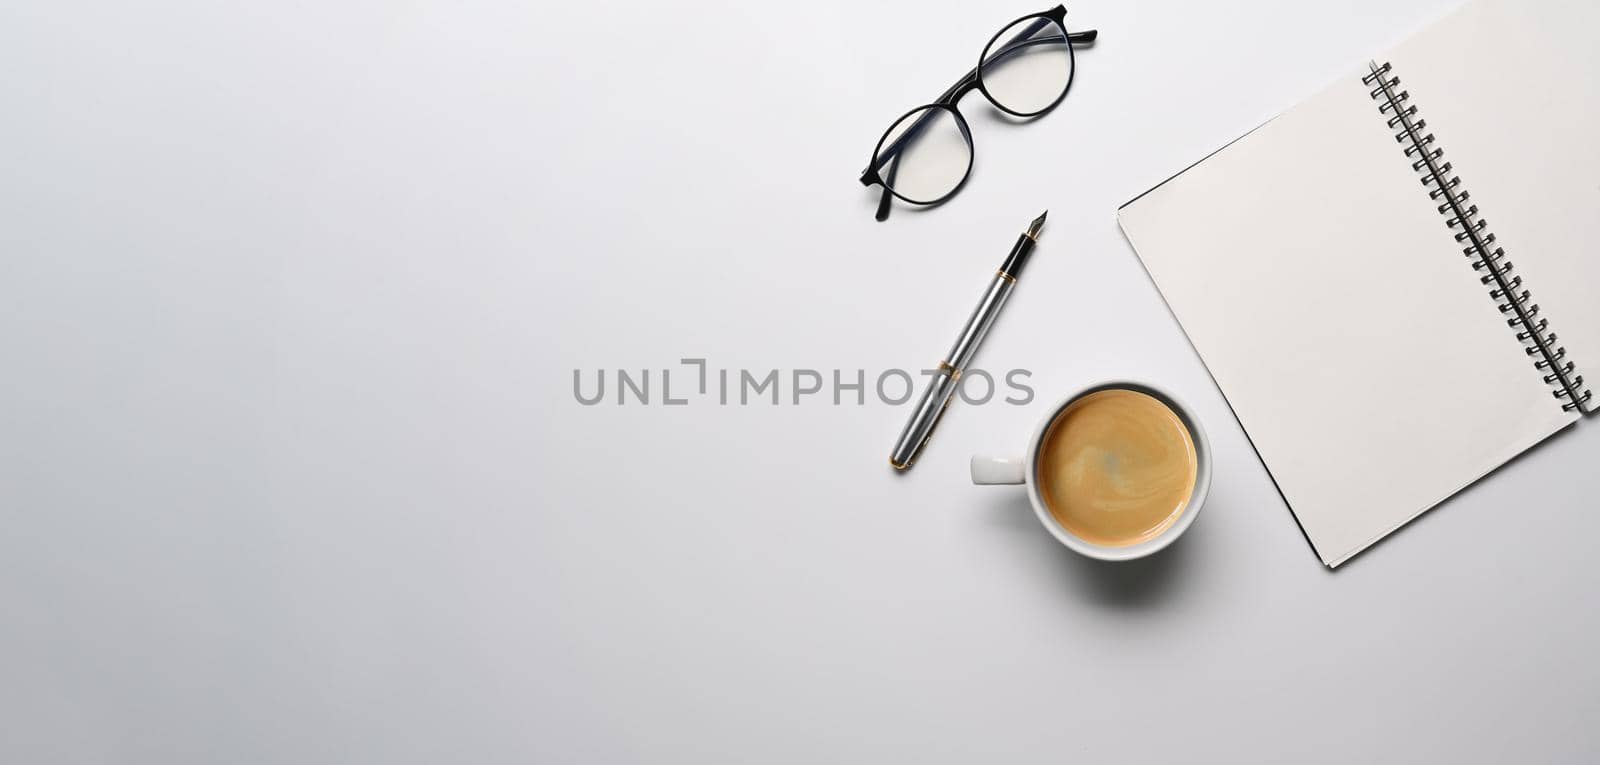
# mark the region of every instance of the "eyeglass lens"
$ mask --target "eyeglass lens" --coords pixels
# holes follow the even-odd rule
[[[980,79],[983,89],[998,106],[1019,116],[1030,116],[1046,110],[1061,98],[1072,77],[1073,57],[1066,31],[1053,20],[1041,17],[1020,19],[1002,30],[985,50],[980,68]]]
[[[929,105],[907,114],[893,125],[880,143],[875,160],[885,185],[905,200],[915,203],[930,204],[948,195],[958,187],[970,168],[973,154],[969,134],[963,121],[950,109]]]

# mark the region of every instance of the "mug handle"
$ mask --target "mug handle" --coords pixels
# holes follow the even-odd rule
[[[970,461],[970,470],[972,482],[977,485],[1019,485],[1025,483],[1025,460],[1020,457],[1000,457],[985,455],[974,455]]]

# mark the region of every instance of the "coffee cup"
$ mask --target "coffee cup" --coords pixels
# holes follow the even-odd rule
[[[1168,547],[1193,524],[1205,501],[1211,479],[1211,453],[1205,432],[1191,410],[1170,394],[1144,382],[1113,380],[1090,385],[1060,400],[1033,430],[1023,457],[973,456],[970,466],[972,481],[978,485],[1025,484],[1032,507],[1041,524],[1063,545],[1090,558],[1117,562],[1145,557]],[[1169,503],[1173,507],[1166,517],[1159,514]]]

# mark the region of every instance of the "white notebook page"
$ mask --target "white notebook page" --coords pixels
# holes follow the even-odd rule
[[[1600,3],[1593,0],[1490,0],[1473,3],[1386,54],[1423,118],[1485,219],[1538,305],[1592,387],[1600,391],[1600,231],[1600,43]]]
[[[1480,284],[1360,81],[1364,68],[1124,207],[1119,221],[1156,284],[1218,384],[1324,564],[1336,565],[1574,420],[1554,399]]]

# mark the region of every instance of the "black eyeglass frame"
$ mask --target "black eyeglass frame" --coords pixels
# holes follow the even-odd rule
[[[979,90],[992,105],[1006,113],[1022,119],[1038,118],[1056,108],[1069,92],[1076,73],[1074,46],[1092,44],[1097,37],[1097,29],[1074,33],[1067,31],[1063,20],[1067,12],[1063,4],[1049,10],[1023,16],[1008,23],[992,36],[981,51],[978,64],[934,101],[909,110],[891,123],[879,140],[860,179],[863,186],[880,185],[884,188],[875,217],[880,221],[887,220],[892,198],[898,198],[909,204],[920,206],[936,206],[947,201],[962,189],[970,176],[975,157],[975,147],[966,118],[959,111],[959,101],[974,89]],[[1055,23],[1066,35],[1067,49],[1071,66],[1066,84],[1054,101],[1038,110],[1025,113],[1008,108],[991,94],[982,80],[985,58],[1002,34],[1021,23],[1035,18]],[[898,146],[917,133],[937,110],[945,110],[952,114],[967,146],[969,157],[964,175],[950,191],[933,200],[913,200],[897,192],[891,187],[893,168],[887,183],[878,169],[891,161],[898,150]],[[903,121],[922,110],[929,114],[902,133],[890,150],[890,156],[883,157],[884,144]],[[1039,30],[1035,27],[1019,33],[1015,39],[1023,41],[1014,48],[1002,49],[997,59],[1028,46],[1053,41],[1049,39],[1033,40],[1028,39]]]

